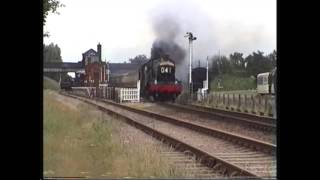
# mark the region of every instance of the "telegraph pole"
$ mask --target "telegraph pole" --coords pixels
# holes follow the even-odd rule
[[[187,37],[189,41],[189,91],[191,95],[192,93],[192,66],[191,68],[192,64],[193,52],[193,47],[192,42],[198,38],[194,37],[192,33],[191,32],[187,32],[185,36],[183,37]]]
[[[209,56],[207,56],[206,69],[207,69],[206,74],[206,81],[207,79],[206,83],[206,87],[208,90],[209,86],[209,81],[208,77],[209,77],[208,73],[209,69],[209,65],[208,62]]]

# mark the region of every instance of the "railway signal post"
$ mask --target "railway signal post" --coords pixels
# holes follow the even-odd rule
[[[192,33],[191,32],[187,32],[185,36],[183,37],[187,37],[189,41],[189,92],[191,96],[193,90],[192,87],[193,89],[192,84],[192,69],[191,65],[192,67],[193,49],[192,42],[198,38],[194,37]]]

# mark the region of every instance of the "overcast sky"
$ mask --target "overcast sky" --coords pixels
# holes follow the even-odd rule
[[[217,54],[220,49],[221,54],[228,54],[235,51],[241,52],[246,55],[253,51],[260,50],[264,52],[269,53],[276,48],[276,0],[166,0],[59,0],[66,6],[58,9],[60,15],[54,14],[49,14],[44,30],[50,32],[50,38],[44,38],[44,43],[48,44],[52,42],[58,45],[61,49],[62,58],[64,62],[75,62],[81,60],[83,52],[91,48],[95,50],[99,41],[102,45],[102,59],[112,62],[123,62],[139,54],[144,54],[150,57],[150,49],[156,37],[151,23],[159,16],[168,16],[179,22],[180,28],[177,39],[178,43],[187,50],[188,45],[188,41],[183,37],[187,31],[191,31],[198,38],[194,43],[194,54],[195,58],[204,59],[207,55]]]

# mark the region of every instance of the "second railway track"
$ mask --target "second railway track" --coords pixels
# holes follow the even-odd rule
[[[129,121],[144,131],[149,131],[149,133],[161,140],[166,141],[173,145],[177,149],[191,151],[201,162],[209,167],[222,170],[223,174],[227,174],[227,176],[246,176],[269,177],[275,177],[276,173],[276,160],[275,155],[276,145],[265,143],[235,135],[233,134],[199,126],[189,123],[166,118],[154,113],[148,112],[122,105],[107,101],[101,100],[96,101],[85,98],[75,97],[81,100],[96,106],[101,110],[112,112],[124,117]]]
[[[215,116],[223,118],[227,118],[233,120],[237,120],[254,124],[255,122],[257,126],[257,127],[266,128],[266,129],[275,130],[276,126],[276,119],[270,117],[254,115],[252,114],[245,113],[234,111],[220,109],[207,107],[198,105],[191,104],[183,105],[170,103],[166,103],[166,105],[169,105],[173,107],[197,111]]]
[[[211,127],[217,129],[245,136],[254,138],[258,140],[266,142],[276,144],[276,134],[274,131],[270,131],[271,126],[264,124],[262,126],[254,121],[252,122],[248,120],[243,122],[243,120],[235,119],[237,118],[230,119],[227,117],[218,117],[210,113],[197,110],[181,105],[179,105],[168,103],[144,103],[137,108],[149,111],[156,112],[162,115],[180,119],[185,121],[202,125],[207,127]],[[129,106],[135,107],[133,104]]]

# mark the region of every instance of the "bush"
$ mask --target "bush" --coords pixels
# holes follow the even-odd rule
[[[221,75],[214,79],[214,81],[210,83],[210,86],[211,90],[218,91],[222,91],[239,90],[243,90],[256,89],[256,82],[255,78],[249,77],[241,77],[232,75],[224,74],[225,75]],[[218,79],[221,79],[220,86],[223,88],[219,88],[218,85]]]

